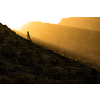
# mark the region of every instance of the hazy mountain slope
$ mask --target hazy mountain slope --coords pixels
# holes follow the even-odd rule
[[[100,50],[100,32],[91,30],[84,29],[72,27],[59,25],[45,23],[37,22],[30,22],[28,23],[21,28],[21,32],[27,33],[25,32],[30,31],[30,34],[32,38],[34,37],[39,39],[47,43],[49,43],[53,45],[55,45],[55,47],[59,48],[58,51],[60,53],[62,53],[66,55],[70,55],[68,53],[69,50],[69,52],[75,54],[72,56],[76,57],[78,56],[87,61],[90,61],[91,63],[95,63],[94,62],[98,64],[100,63],[99,61],[100,53],[99,54]],[[47,46],[49,46],[48,44]]]
[[[62,55],[57,54],[50,50],[48,50],[29,41],[18,35],[13,31],[6,26],[1,24],[0,25],[0,83],[7,83],[11,84],[12,83],[29,83],[27,84],[34,83],[100,83],[100,72],[94,68],[90,68],[93,66],[88,66],[84,64],[80,61],[78,59],[75,61],[69,58],[67,58]]]
[[[100,31],[100,17],[70,17],[68,18],[62,18],[62,20],[57,24],[60,25],[69,26],[74,27],[86,29],[98,31]]]
[[[24,33],[14,29],[11,30],[15,32],[16,32],[16,33],[25,38],[26,38],[26,33]]]

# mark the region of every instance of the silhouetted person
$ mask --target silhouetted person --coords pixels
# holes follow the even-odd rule
[[[29,31],[27,31],[27,40],[31,41],[30,34],[29,36]]]

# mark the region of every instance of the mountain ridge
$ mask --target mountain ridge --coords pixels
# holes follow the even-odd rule
[[[100,27],[99,29],[100,25],[100,17],[71,17],[67,18],[62,18],[60,22],[59,21],[58,25],[70,26],[80,28],[87,29],[91,30],[100,31]]]
[[[79,58],[75,59],[77,60],[72,60],[72,59],[63,55],[58,54],[50,50],[46,49],[45,48],[25,39],[17,34],[9,28],[7,26],[0,24],[0,84],[68,84],[91,83],[100,83],[100,72],[96,68],[92,68],[92,66],[90,65],[88,66],[84,63],[79,60]]]

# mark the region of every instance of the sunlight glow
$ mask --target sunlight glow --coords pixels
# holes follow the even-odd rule
[[[86,1],[88,0],[81,1],[77,0],[76,0],[0,0],[0,22],[7,25],[8,27],[16,29],[14,28],[21,28],[21,26],[29,22],[30,21],[38,21],[50,23],[54,23],[56,24],[60,22],[62,18],[68,17],[68,16],[72,17],[74,14],[74,17],[80,17],[80,16],[84,17],[84,13],[86,14],[85,15],[85,16],[89,16],[90,15],[87,15],[91,13],[86,13],[86,12],[90,12],[90,9],[87,9],[90,8],[91,8],[92,14],[93,16],[91,17],[95,16],[96,10],[95,12],[93,5],[90,5],[90,4],[91,3]],[[91,1],[92,4],[95,4],[96,3]],[[99,4],[98,2],[98,6],[95,7],[95,9],[99,6]],[[88,5],[88,4],[89,3],[89,8]],[[85,10],[87,11],[84,12],[84,11]],[[85,8],[84,6],[85,4]],[[80,10],[81,8],[81,12]]]
[[[29,22],[30,21],[38,21],[50,23],[55,23],[55,24],[59,23],[63,16],[64,17],[68,17],[64,15],[65,11],[63,14],[64,4],[63,7],[60,7],[63,0],[57,1],[52,1],[54,0],[49,1],[43,0],[7,0],[9,1],[5,0],[1,0],[0,13],[1,13],[0,16],[0,22],[4,24],[7,24],[8,26],[8,27],[16,29],[14,28],[21,28],[21,26]]]

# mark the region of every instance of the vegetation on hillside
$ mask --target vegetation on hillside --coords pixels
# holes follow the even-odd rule
[[[5,25],[0,24],[0,83],[2,84],[6,83],[7,84],[43,84],[64,83],[62,84],[69,83],[73,83],[71,84],[78,83],[100,83],[100,73],[96,68],[91,66],[87,66],[84,62],[80,61],[78,57],[76,60],[72,60],[71,57],[66,57],[63,55],[58,54],[50,50],[46,49],[41,46],[39,46],[24,38],[20,36],[10,29]]]

